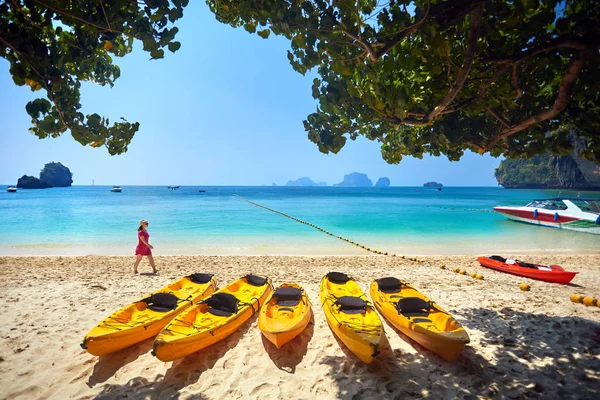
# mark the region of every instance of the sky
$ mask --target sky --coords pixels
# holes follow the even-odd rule
[[[165,59],[151,61],[138,42],[132,54],[114,60],[121,69],[121,75],[113,88],[83,83],[81,103],[83,114],[97,113],[115,120],[122,116],[131,122],[140,122],[140,129],[123,155],[110,156],[105,148],[82,147],[67,133],[56,139],[40,139],[28,132],[31,122],[24,105],[44,92],[32,93],[28,87],[17,87],[10,76],[8,62],[0,58],[0,184],[14,184],[21,175],[38,175],[44,164],[52,161],[61,162],[72,170],[75,185],[149,185],[284,185],[287,181],[307,176],[317,182],[339,183],[344,175],[353,172],[366,173],[374,182],[380,177],[389,177],[393,186],[419,186],[428,181],[438,181],[447,186],[497,186],[493,173],[501,160],[468,152],[459,162],[450,162],[444,157],[425,156],[422,160],[407,157],[398,165],[389,165],[381,158],[380,144],[362,138],[348,142],[338,154],[323,154],[308,139],[301,122],[317,105],[310,92],[314,73],[303,76],[292,69],[287,59],[288,40],[273,36],[266,40],[217,22],[204,2],[190,2],[177,26],[180,30],[176,38],[183,45],[175,54],[166,51]]]

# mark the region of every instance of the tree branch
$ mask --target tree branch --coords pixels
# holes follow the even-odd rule
[[[431,121],[443,112],[454,99],[463,86],[470,70],[473,62],[477,45],[477,40],[479,36],[479,32],[482,25],[483,9],[483,5],[480,5],[471,12],[469,26],[467,36],[467,48],[465,52],[465,57],[463,62],[463,66],[459,72],[455,83],[448,93],[435,108],[431,111],[427,117],[427,121]]]
[[[486,108],[487,111],[493,116],[503,125],[507,128],[510,129],[511,127],[511,125],[501,116],[490,108]]]
[[[501,64],[510,64],[522,61],[544,52],[555,50],[562,48],[570,48],[578,50],[591,50],[600,48],[600,41],[597,39],[591,39],[567,35],[565,36],[554,39],[542,45],[527,50],[521,51],[509,57],[495,58],[488,58],[483,61]]]
[[[86,24],[94,27],[104,31],[108,31],[123,34],[131,38],[136,38],[131,35],[124,32],[112,29],[109,27],[104,27],[76,16],[72,15],[65,11],[51,6],[46,4],[41,1],[37,0],[31,0],[34,2],[42,6],[52,10],[60,14],[77,20]]]
[[[474,96],[464,101],[460,104],[452,109],[448,109],[442,112],[442,115],[455,112],[470,105],[484,97],[486,92],[510,67],[510,64],[506,64],[496,71],[488,81],[487,83],[483,85],[478,89],[478,93]]]
[[[106,22],[109,30],[112,31],[112,29],[106,13],[105,7],[104,6],[102,0],[99,0],[100,4],[102,8],[105,19]]]
[[[377,51],[376,55],[376,59],[378,59],[389,52],[390,50],[412,33],[416,32],[423,24],[429,17],[430,5],[428,0],[428,6],[425,14],[422,19],[418,22],[402,30],[389,40],[387,40],[383,43],[383,47]],[[387,35],[382,37],[383,38],[391,35]],[[378,43],[379,46],[382,43]]]
[[[517,62],[513,64],[512,83],[513,86],[515,90],[516,96],[517,100],[518,99],[522,96],[523,92],[523,90],[519,87],[518,80],[518,62]]]
[[[571,96],[576,84],[578,76],[592,51],[588,50],[581,50],[576,57],[571,62],[560,84],[557,96],[554,103],[550,109],[536,115],[530,117],[518,124],[499,132],[488,144],[484,150],[489,151],[499,140],[507,138],[540,122],[553,118],[562,112],[571,100]]]
[[[364,50],[368,52],[369,55],[372,62],[377,62],[378,58],[376,53],[369,43],[363,39],[357,36],[356,36],[349,32],[344,30],[343,33],[347,36],[359,43]]]

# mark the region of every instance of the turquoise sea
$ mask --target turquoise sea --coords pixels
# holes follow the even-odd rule
[[[375,249],[404,255],[518,253],[531,252],[600,253],[600,236],[540,227],[514,222],[490,211],[497,205],[523,205],[533,198],[554,197],[559,191],[523,190],[508,190],[497,187],[446,187],[442,190],[419,187],[364,188],[314,187],[211,187],[190,186],[171,191],[165,186],[123,186],[122,193],[112,193],[109,186],[74,186],[40,190],[20,190],[16,193],[0,192],[0,255],[36,255],[133,254],[137,241],[137,227],[141,219],[149,219],[150,243],[154,245],[154,255],[191,254],[232,254],[367,255],[365,251],[315,229],[242,201],[235,194],[317,225],[332,232]],[[586,192],[581,196],[600,198],[600,192]],[[578,193],[564,191],[561,195],[575,197]]]

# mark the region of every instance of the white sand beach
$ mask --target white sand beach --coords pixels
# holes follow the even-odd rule
[[[470,256],[425,257],[424,264],[385,256],[319,257],[263,256],[180,256],[156,257],[160,275],[132,275],[133,257],[96,256],[76,257],[0,257],[0,303],[4,306],[0,327],[0,398],[13,399],[168,399],[261,399],[476,398],[600,399],[600,307],[586,307],[568,300],[571,293],[600,297],[600,255],[525,255],[521,258],[530,262],[560,264],[566,269],[580,272],[570,285],[544,283],[484,269]],[[164,364],[150,354],[151,339],[123,351],[102,357],[93,357],[78,346],[84,336],[97,323],[118,308],[182,276],[195,272],[214,272],[220,285],[251,272],[271,277],[275,285],[290,281],[302,284],[312,301],[315,319],[301,335],[279,350],[261,336],[255,316],[231,337],[189,357]],[[469,332],[471,342],[456,362],[448,363],[404,336],[383,320],[388,343],[374,364],[366,365],[353,356],[333,335],[326,322],[319,303],[318,284],[323,275],[332,270],[350,273],[366,292],[372,279],[393,275],[408,281],[453,314]],[[484,275],[483,282],[451,271],[455,266]],[[523,292],[517,285],[522,282],[531,284],[531,291]],[[139,272],[151,271],[144,260]],[[449,269],[439,269],[441,262]]]

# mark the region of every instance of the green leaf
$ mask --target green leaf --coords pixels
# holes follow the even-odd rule
[[[264,39],[267,39],[269,36],[271,32],[269,29],[263,29],[265,30],[258,31],[257,34]]]
[[[168,49],[173,53],[180,49],[181,45],[181,43],[177,41],[176,41],[168,44]]]

